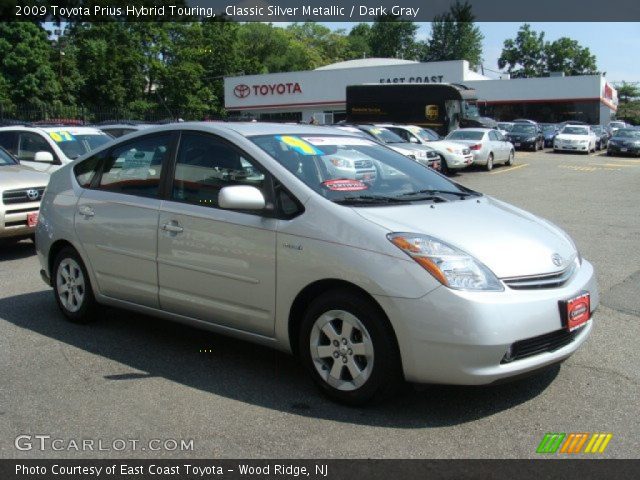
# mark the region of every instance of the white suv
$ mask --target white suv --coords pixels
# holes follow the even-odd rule
[[[42,127],[26,126],[13,126],[0,128],[0,145],[17,157],[21,164],[29,166],[37,171],[51,172],[72,161],[78,157],[110,141],[113,138],[96,128],[71,126],[52,126]]]

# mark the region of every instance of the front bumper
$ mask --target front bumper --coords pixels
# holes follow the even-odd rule
[[[528,141],[515,139],[510,139],[509,141],[513,144],[515,149],[532,149],[536,146],[537,140],[532,141]]]
[[[633,155],[635,156],[640,155],[640,146],[632,146],[612,145],[610,142],[607,148],[607,152],[611,154],[622,155]]]
[[[39,201],[19,204],[9,205],[4,205],[0,204],[0,238],[21,237],[26,237],[35,233],[35,227],[29,227],[27,220],[28,214],[38,212],[39,210]]]
[[[568,151],[589,152],[589,144],[566,144],[554,143],[553,149],[556,151]]]
[[[563,330],[558,301],[570,298],[584,290],[591,293],[591,309],[593,313],[599,302],[599,293],[592,265],[584,260],[582,265],[569,282],[559,288],[530,290],[513,290],[506,287],[504,292],[466,292],[439,287],[420,299],[403,299],[391,297],[376,297],[391,321],[398,339],[406,379],[411,382],[474,385],[487,384],[525,374],[562,361],[576,351],[589,335],[593,327],[593,318],[576,332],[569,342],[556,349],[506,363],[502,362],[508,349],[516,343]]]

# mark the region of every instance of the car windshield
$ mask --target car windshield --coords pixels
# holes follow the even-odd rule
[[[50,131],[49,134],[63,152],[67,158],[74,159],[105,144],[113,138],[103,133],[86,133],[74,132],[72,129],[67,131]]]
[[[385,128],[379,127],[372,127],[365,130],[379,141],[386,144],[407,143],[403,138],[389,130]]]
[[[0,149],[0,167],[5,167],[8,165],[17,165],[18,162],[15,161],[11,155],[10,155],[1,148]]]
[[[546,125],[542,127],[543,131],[543,132],[547,133],[552,132],[556,130],[556,127],[553,125]]]
[[[450,133],[446,138],[450,140],[481,140],[484,136],[484,132],[480,131],[458,130]]]
[[[317,193],[332,201],[346,205],[375,206],[427,201],[433,202],[452,201],[478,194],[452,182],[424,166],[396,152],[367,139],[350,136],[299,134],[282,134],[250,137],[252,141]]]
[[[427,130],[422,128],[416,127],[411,127],[407,129],[413,134],[417,136],[421,139],[426,142],[435,141],[439,140],[439,136],[435,132]]]
[[[510,133],[516,133],[535,134],[536,130],[535,126],[531,125],[523,124],[515,124],[511,130]]]
[[[625,124],[624,122],[611,122],[609,127],[622,128],[626,125]]]
[[[500,129],[508,132],[509,131],[512,129],[513,125],[508,123],[498,123],[498,128]]]
[[[588,129],[583,127],[576,127],[568,126],[563,129],[561,133],[563,134],[574,135],[588,135]]]
[[[627,138],[640,139],[640,130],[630,129],[620,129],[615,132],[615,133],[614,137],[619,138]]]

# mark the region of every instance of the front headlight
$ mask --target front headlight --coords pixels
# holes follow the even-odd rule
[[[331,158],[330,160],[333,165],[337,167],[344,168],[353,168],[354,165],[352,160],[348,159],[336,158]]]
[[[537,137],[531,137],[526,140],[528,142],[535,142],[537,139]]]
[[[502,291],[503,287],[495,275],[484,265],[470,255],[446,243],[427,235],[408,233],[391,233],[386,236],[390,241],[419,264],[444,285],[452,289],[467,290]]]

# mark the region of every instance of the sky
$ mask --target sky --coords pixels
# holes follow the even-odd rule
[[[536,32],[545,31],[545,40],[552,41],[564,36],[577,40],[584,47],[588,47],[596,57],[598,69],[606,73],[607,79],[614,83],[618,83],[622,81],[633,82],[640,82],[640,64],[637,60],[637,54],[640,47],[640,23],[623,23],[605,22],[593,23],[551,22],[543,23],[529,22]],[[484,36],[483,54],[484,60],[485,74],[491,76],[487,69],[498,71],[497,60],[501,53],[504,40],[508,38],[515,38],[521,23],[497,22],[490,23],[476,22]],[[429,23],[418,23],[419,27],[418,34],[419,40],[429,39],[431,28]],[[345,28],[348,32],[354,24],[344,23],[324,23],[331,29]]]

